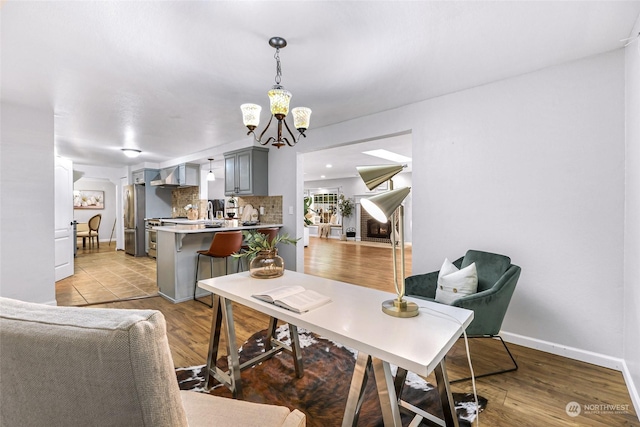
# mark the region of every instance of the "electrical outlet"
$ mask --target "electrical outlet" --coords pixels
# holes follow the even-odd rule
[[[293,206],[289,206],[289,214],[292,215],[294,214],[294,210]]]

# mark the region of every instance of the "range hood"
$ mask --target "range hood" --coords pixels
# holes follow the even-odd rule
[[[200,165],[196,164],[188,164],[181,164],[160,170],[160,174],[159,179],[153,180],[150,183],[151,186],[174,188],[185,187],[199,186]]]

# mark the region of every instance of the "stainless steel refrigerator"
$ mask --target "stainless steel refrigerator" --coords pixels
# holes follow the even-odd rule
[[[145,247],[145,225],[144,221],[145,215],[145,186],[136,184],[134,185],[128,185],[124,187],[124,213],[125,253],[135,256],[146,256]]]

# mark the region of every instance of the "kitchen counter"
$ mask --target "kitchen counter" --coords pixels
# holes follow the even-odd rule
[[[178,234],[207,233],[222,231],[247,230],[257,229],[261,228],[282,227],[282,224],[260,224],[248,226],[243,226],[238,224],[237,221],[214,221],[213,224],[220,223],[225,223],[220,227],[208,227],[206,226],[212,222],[205,220],[181,220],[184,221],[190,221],[188,222],[181,222],[174,225],[161,226],[155,227],[155,230]]]
[[[215,232],[219,232],[241,230],[239,231],[276,227],[281,228],[283,224],[259,224],[251,226],[238,226],[236,221],[226,221],[225,225],[229,227],[207,228],[204,223],[196,223],[192,220],[181,220],[173,225],[153,227],[157,232],[157,281],[160,295],[174,303],[178,303],[192,299],[194,290],[197,254],[197,250],[207,250],[210,246]],[[209,257],[200,257],[200,279],[209,278],[210,261]],[[213,259],[213,276],[225,275],[224,259]],[[237,272],[239,262],[243,259],[228,257],[226,260],[228,273]],[[199,296],[208,294],[199,288]]]

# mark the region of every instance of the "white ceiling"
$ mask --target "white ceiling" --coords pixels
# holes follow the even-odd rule
[[[263,105],[262,125],[266,124],[267,95],[275,74],[274,50],[266,43],[272,35],[286,38],[289,44],[281,53],[283,85],[293,93],[291,106],[307,106],[313,109],[309,137],[315,128],[389,109],[622,47],[640,12],[640,1],[543,1],[456,2],[344,1],[250,2],[238,1],[32,2],[8,0],[1,5],[1,99],[5,101],[51,111],[55,118],[55,143],[59,154],[81,164],[119,166],[143,162],[158,163],[193,154],[202,162],[227,150],[228,144],[246,139],[238,105],[249,101]],[[144,152],[137,160],[126,159],[119,150],[123,147],[139,148]],[[349,156],[330,152],[337,171],[337,160]],[[312,168],[313,156],[306,156],[305,163]],[[311,137],[300,143],[311,144]]]

